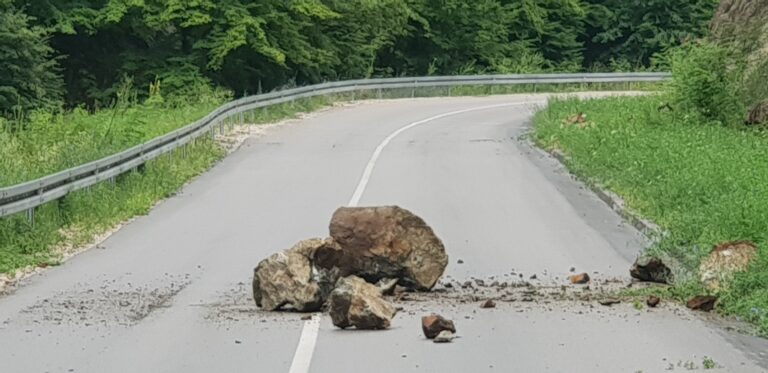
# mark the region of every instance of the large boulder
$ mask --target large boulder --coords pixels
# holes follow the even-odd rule
[[[357,275],[373,283],[385,278],[398,278],[401,285],[420,290],[430,290],[442,275],[448,263],[448,257],[442,242],[422,219],[409,211],[395,206],[384,207],[340,208],[334,213],[330,225],[330,234],[337,245],[324,247],[315,253],[315,264],[320,268],[338,268],[342,276]]]
[[[254,270],[253,285],[253,296],[257,305],[263,309],[272,311],[277,310],[287,305],[300,312],[310,312],[320,310],[337,279],[333,271],[325,270],[319,270],[313,267],[311,259],[317,250],[334,245],[333,241],[329,239],[309,239],[298,243],[291,249],[276,253],[261,261]]]
[[[358,329],[384,329],[389,328],[392,319],[396,313],[396,309],[382,297],[380,288],[356,276],[349,276],[339,280],[329,299],[329,313],[334,325],[343,329],[354,326]]]
[[[631,277],[642,281],[668,284],[672,283],[673,279],[672,271],[662,258],[647,256],[642,256],[636,260],[630,270]]]
[[[700,281],[708,288],[715,291],[720,290],[730,279],[735,273],[746,271],[751,263],[757,256],[758,252],[757,248],[753,243],[745,241],[736,241],[732,242],[725,242],[715,247],[709,256],[702,261],[699,268]]]

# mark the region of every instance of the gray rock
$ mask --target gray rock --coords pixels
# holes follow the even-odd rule
[[[383,298],[379,288],[356,276],[349,276],[339,280],[336,287],[331,293],[329,300],[329,311],[333,324],[340,328],[356,327],[358,329],[386,329],[390,327],[392,318],[396,315],[396,309]]]
[[[319,271],[314,269],[310,258],[318,248],[333,244],[331,240],[311,239],[300,242],[291,249],[276,253],[261,261],[254,270],[254,275],[252,284],[254,300],[258,306],[266,310],[274,311],[289,306],[300,312],[310,312],[320,310],[328,293],[335,279],[332,271],[328,270]]]

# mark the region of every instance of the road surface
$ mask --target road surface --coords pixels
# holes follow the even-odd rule
[[[357,196],[360,205],[398,204],[422,216],[444,240],[451,259],[445,280],[459,283],[475,278],[489,281],[538,275],[537,283],[563,284],[572,267],[600,279],[625,279],[631,261],[646,243],[643,238],[549,159],[518,141],[537,106],[545,102],[542,95],[448,98],[365,102],[330,110],[272,130],[262,137],[249,139],[240,149],[144,217],[131,223],[97,247],[26,281],[0,301],[0,372],[504,372],[624,372],[702,369],[705,356],[714,360],[721,371],[760,372],[768,370],[768,345],[762,340],[734,335],[677,306],[667,305],[655,310],[637,310],[627,303],[607,308],[584,301],[499,302],[496,309],[480,310],[477,302],[462,302],[434,295],[419,301],[404,302],[391,330],[376,332],[339,331],[332,326],[327,315],[306,323],[293,313],[259,312],[249,297],[252,269],[260,260],[305,238],[326,236],[331,213]],[[436,311],[456,320],[460,340],[441,346],[422,339],[419,317]]]

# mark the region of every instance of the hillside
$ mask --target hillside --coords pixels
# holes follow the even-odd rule
[[[768,77],[768,16],[768,0],[723,0],[716,13],[711,24],[711,38],[720,44],[728,47],[735,51],[738,60],[747,62],[743,85],[747,105],[753,105],[758,102],[768,99],[768,88],[764,83]]]

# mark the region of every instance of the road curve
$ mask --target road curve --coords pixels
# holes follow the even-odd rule
[[[474,278],[489,280],[536,274],[541,283],[560,284],[573,268],[591,273],[598,279],[625,278],[630,261],[645,244],[643,238],[549,159],[518,141],[535,108],[546,99],[541,94],[476,98],[449,98],[366,102],[329,110],[269,131],[266,136],[247,140],[243,147],[147,215],[124,227],[100,246],[23,282],[18,289],[0,299],[0,372],[289,372],[305,325],[297,314],[260,312],[250,299],[250,277],[254,266],[263,258],[304,238],[326,236],[331,213],[357,195],[360,205],[399,204],[422,216],[445,241],[451,260],[446,279],[461,282]],[[652,372],[703,365],[705,356],[714,359],[720,371],[761,372],[768,370],[768,345],[762,340],[735,335],[671,304],[649,312],[623,304],[603,309],[588,302],[505,302],[490,310],[480,310],[474,302],[463,303],[437,297],[405,303],[391,330],[378,332],[336,331],[327,317],[321,317],[305,370],[316,372],[482,372],[487,371]],[[461,338],[449,345],[435,345],[421,337],[419,316],[436,311],[456,320]],[[393,135],[371,164],[372,155],[386,138],[404,127],[434,117]],[[365,169],[371,169],[362,192],[355,193]]]

